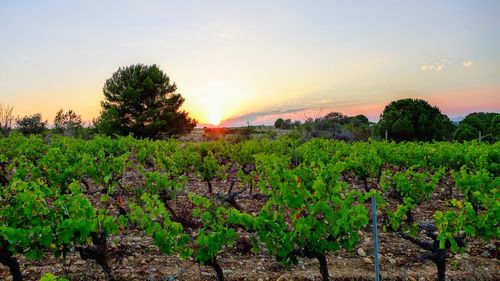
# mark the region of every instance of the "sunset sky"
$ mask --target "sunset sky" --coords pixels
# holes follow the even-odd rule
[[[0,103],[13,106],[15,115],[19,116],[41,112],[43,117],[51,122],[59,109],[73,109],[87,121],[99,115],[103,84],[119,67],[137,63],[159,65],[178,86],[178,91],[187,99],[183,108],[202,123],[217,123],[223,119],[222,125],[271,124],[278,116],[301,120],[310,117],[318,117],[332,111],[339,111],[349,115],[365,114],[372,120],[377,120],[385,105],[395,99],[409,97],[425,99],[451,117],[463,116],[474,111],[500,111],[500,1],[291,1],[140,1],[1,1],[0,10]]]

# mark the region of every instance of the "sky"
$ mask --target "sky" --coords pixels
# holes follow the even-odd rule
[[[52,1],[41,1],[1,1],[0,6],[0,104],[13,106],[15,115],[23,116],[40,112],[50,123],[59,109],[73,109],[87,121],[100,115],[103,83],[120,67],[138,63],[158,65],[176,84],[185,101],[183,108],[201,124],[216,123],[227,126],[271,124],[279,117],[301,120],[318,117],[334,110],[349,115],[364,114],[376,122],[388,102],[402,98],[423,98],[451,117],[464,116],[471,112],[486,111],[500,112],[500,1],[296,1],[292,0],[242,1]]]

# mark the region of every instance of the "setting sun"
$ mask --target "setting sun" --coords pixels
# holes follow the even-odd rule
[[[195,88],[186,87],[185,93],[187,104],[186,108],[199,122],[199,126],[210,125],[218,126],[226,120],[243,112],[250,107],[250,103],[248,101],[244,102],[240,101],[242,96],[252,96],[248,89],[251,88],[243,83],[239,83],[229,80],[215,80],[207,83]]]
[[[221,118],[221,114],[215,113],[213,113],[208,116],[208,121],[209,121],[211,125],[219,125],[221,121],[222,117]]]

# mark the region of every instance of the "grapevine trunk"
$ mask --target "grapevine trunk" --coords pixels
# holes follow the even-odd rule
[[[318,254],[317,256],[320,266],[320,272],[322,276],[322,280],[324,281],[328,281],[329,279],[329,275],[327,261],[326,256],[323,254]]]
[[[224,281],[224,276],[223,271],[219,264],[218,263],[215,259],[214,259],[207,261],[205,264],[208,266],[212,267],[214,271],[216,274],[216,280],[219,281]]]
[[[9,268],[12,278],[13,281],[21,281],[23,280],[20,269],[20,266],[16,258],[12,256],[11,252],[4,249],[0,251],[0,263],[1,263]]]

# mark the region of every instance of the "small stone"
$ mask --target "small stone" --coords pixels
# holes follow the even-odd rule
[[[256,281],[265,281],[261,278],[260,278]]]
[[[275,281],[282,281],[287,280],[287,279],[286,275],[282,275]]]
[[[366,254],[363,248],[358,248],[357,253],[359,256],[364,257],[366,256]]]
[[[422,276],[418,278],[418,281],[426,281],[425,277]]]
[[[487,244],[486,247],[489,251],[494,251],[498,248],[494,245],[496,244],[491,243],[489,244]]]
[[[211,274],[207,272],[202,271],[201,274],[203,276],[211,276]]]
[[[365,264],[369,264],[372,265],[373,263],[371,259],[367,257],[365,257],[364,259],[363,257],[363,261]]]
[[[488,251],[484,251],[481,255],[482,257],[486,257],[487,258],[491,257],[491,253]]]
[[[396,264],[397,262],[394,258],[390,257],[389,256],[388,260],[390,264]]]
[[[417,281],[416,276],[416,274],[415,273],[410,271],[409,273],[408,271],[407,279],[408,277],[408,281]]]

